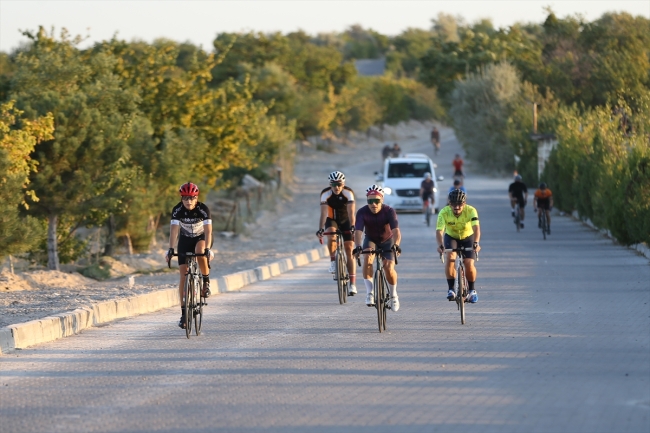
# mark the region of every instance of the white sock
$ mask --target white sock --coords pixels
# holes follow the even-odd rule
[[[397,296],[396,289],[397,284],[394,285],[388,284],[390,290],[391,296],[392,298]]]
[[[366,288],[366,293],[368,294],[372,292],[373,290],[373,280],[371,279],[364,279],[364,281]]]

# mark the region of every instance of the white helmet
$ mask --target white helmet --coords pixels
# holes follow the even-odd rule
[[[330,173],[327,179],[331,182],[344,182],[345,180],[345,176],[342,172],[338,171],[333,171],[335,172]]]
[[[386,194],[383,188],[375,184],[374,184],[372,185],[366,189],[366,196],[374,195],[378,195],[382,197]]]
[[[425,179],[429,179],[431,178],[431,174],[429,172],[425,172],[427,173],[424,173],[424,177]]]

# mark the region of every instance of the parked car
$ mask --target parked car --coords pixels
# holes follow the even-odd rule
[[[384,162],[383,173],[375,172],[377,183],[383,186],[386,192],[383,202],[399,211],[422,211],[422,200],[420,196],[420,187],[426,172],[430,173],[434,182],[435,212],[447,203],[440,203],[438,182],[444,180],[443,176],[436,177],[435,172],[436,166],[426,154],[412,153],[394,158],[387,158]]]

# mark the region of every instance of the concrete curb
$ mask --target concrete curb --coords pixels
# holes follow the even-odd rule
[[[618,241],[612,234],[609,230],[604,229],[597,227],[589,218],[585,219],[581,218],[578,212],[574,210],[570,215],[573,218],[581,222],[591,228],[598,231],[605,236],[609,238],[614,242],[618,243]],[[639,243],[628,246],[627,248],[637,251],[650,260],[650,248],[644,243]]]
[[[122,299],[107,301],[80,308],[73,311],[36,320],[7,326],[0,329],[0,355],[9,353],[15,350],[20,349],[80,333],[82,330],[118,319],[140,315],[179,305],[178,289],[174,288],[152,292]],[[301,266],[311,263],[329,255],[327,248],[323,246],[267,265],[219,277],[213,282],[212,286],[217,288],[217,292],[222,293],[238,290],[252,283],[269,279]]]

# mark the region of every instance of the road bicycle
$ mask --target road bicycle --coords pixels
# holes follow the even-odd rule
[[[424,202],[425,210],[425,214],[426,222],[427,226],[430,226],[430,223],[432,218],[434,206],[433,205],[432,200],[426,199]]]
[[[323,236],[330,235],[336,236],[335,267],[334,279],[337,283],[339,300],[340,304],[346,303],[349,289],[350,287],[350,279],[347,264],[347,258],[344,249],[344,242],[342,237],[344,233],[339,230],[323,233]],[[320,241],[322,245],[322,237]]]
[[[514,222],[516,226],[516,231],[520,233],[521,223],[521,211],[518,201],[515,206],[514,215]]]
[[[473,248],[456,247],[458,248],[446,249],[443,252],[448,253],[455,252],[457,255],[455,261],[455,265],[456,275],[454,284],[454,288],[456,292],[455,300],[461,317],[461,324],[465,324],[466,321],[465,316],[465,304],[467,302],[468,291],[468,287],[464,264],[465,254],[466,251],[473,251]],[[445,259],[444,253],[440,255],[440,260],[444,265]],[[475,260],[478,261],[478,252],[475,252]]]
[[[540,225],[541,231],[542,229],[543,239],[546,240],[547,233],[550,233],[550,229],[548,227],[548,221],[546,213],[546,209],[542,208],[541,207]]]
[[[434,155],[437,156],[440,150],[440,141],[438,140],[431,140],[433,141],[434,149]]]
[[[396,266],[398,264],[397,253],[394,247],[388,250],[378,249],[372,249],[359,253],[362,254],[371,255],[375,255],[375,269],[373,283],[373,293],[377,315],[379,332],[382,332],[386,330],[386,310],[391,309],[390,302],[390,293],[383,266],[382,259],[383,254],[393,252]],[[361,267],[360,255],[357,258],[358,267]]]
[[[184,299],[181,299],[181,305],[184,305],[183,314],[185,318],[185,329],[187,338],[190,339],[192,328],[192,320],[194,320],[194,327],[196,336],[200,335],[202,323],[203,307],[208,305],[202,294],[202,275],[197,261],[197,257],[208,257],[204,254],[197,254],[192,252],[188,252],[183,254],[186,258],[187,271],[185,276],[184,293]],[[177,256],[180,254],[172,254],[172,256]],[[171,268],[171,259],[169,265]]]

